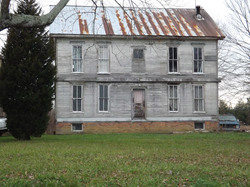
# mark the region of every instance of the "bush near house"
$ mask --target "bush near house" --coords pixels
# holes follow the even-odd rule
[[[32,141],[17,141],[11,137],[0,137],[0,186],[179,186],[250,186],[249,178],[250,174],[250,161],[249,157],[250,153],[250,137],[248,133],[193,133],[189,134],[100,134],[96,135],[92,134],[78,135],[47,135],[40,138],[33,138]]]

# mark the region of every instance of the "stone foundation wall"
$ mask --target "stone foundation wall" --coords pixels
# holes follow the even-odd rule
[[[194,123],[193,121],[189,121],[187,122],[91,122],[83,123],[83,131],[81,132],[72,132],[72,130],[71,123],[57,123],[56,128],[56,134],[65,134],[86,133],[168,133],[183,132],[196,131],[194,128]],[[218,122],[214,121],[206,121],[205,123],[205,127],[204,131],[217,131],[218,129]]]

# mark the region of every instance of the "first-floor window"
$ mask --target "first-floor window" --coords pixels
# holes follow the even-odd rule
[[[169,111],[176,111],[174,112],[178,111],[178,86],[176,85],[169,85]]]
[[[108,85],[99,85],[99,111],[103,112],[108,111],[109,103],[109,96],[108,89]]]
[[[82,86],[78,85],[74,85],[73,88],[73,111],[76,112],[82,111]]]
[[[201,85],[197,85],[195,86],[194,87],[194,111],[204,111],[204,99],[203,86]]]

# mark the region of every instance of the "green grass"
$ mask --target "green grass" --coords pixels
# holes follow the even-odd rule
[[[34,138],[30,141],[17,141],[11,137],[0,137],[0,186],[179,186],[250,186],[249,178],[250,174],[250,134],[244,133],[193,133],[189,134],[174,134],[170,135],[162,134],[114,134],[96,135],[92,134],[78,135],[46,135],[41,138]]]

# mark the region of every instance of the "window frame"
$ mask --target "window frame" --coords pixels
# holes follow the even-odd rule
[[[205,111],[205,98],[204,85],[193,85],[193,100],[194,112],[199,113],[204,113]],[[198,86],[198,97],[196,97],[196,89]],[[196,100],[198,103],[198,108],[196,108]],[[200,98],[200,90],[202,91],[201,94],[202,95]],[[200,107],[200,102],[201,104],[201,110]]]
[[[205,130],[205,123],[203,122],[194,122],[194,126],[194,130],[198,131],[201,130]],[[196,124],[202,124],[202,128],[196,128],[196,126],[195,128]]]
[[[71,123],[71,131],[74,132],[83,132],[83,124],[81,123]],[[76,130],[74,129],[74,125],[81,125],[81,130]]]
[[[102,44],[98,45],[98,74],[109,74],[110,72],[110,49],[109,45],[105,44]],[[107,71],[101,71],[101,63],[102,63],[105,62],[107,63]],[[106,49],[108,50],[103,50],[103,51],[108,53],[107,55],[103,55],[103,56],[107,56],[107,58],[101,58],[101,49]]]
[[[72,85],[72,109],[71,109],[73,113],[82,113],[83,111],[83,86],[81,85]],[[80,108],[81,107],[79,111],[78,109],[79,103],[76,101],[76,110],[74,110],[74,102],[75,100],[80,100],[80,106],[81,104]],[[77,87],[76,93],[76,97],[74,97],[74,87]],[[81,93],[81,97],[78,97],[79,91],[78,93],[79,89],[80,88]]]
[[[111,87],[107,84],[99,84],[98,87],[98,112],[102,113],[106,113],[109,112],[110,105],[109,101],[110,103],[110,95],[109,91],[110,93],[110,88],[108,87]],[[107,97],[103,96],[101,99],[101,87],[101,86],[105,86],[107,89]],[[103,109],[102,111],[101,108],[101,101],[102,99],[103,105]],[[107,110],[104,110],[105,108],[105,100],[108,100],[106,101],[107,107],[106,106]],[[102,95],[106,95],[104,94],[102,94]]]
[[[168,85],[168,100],[169,106],[168,108],[169,112],[174,113],[180,112],[179,111],[179,85],[175,84],[171,85]],[[172,106],[174,109],[175,103],[176,103],[176,106],[177,110],[173,110],[175,109],[171,110],[170,107],[171,103],[173,103],[173,106]],[[175,92],[174,89],[172,94],[171,92],[171,87],[176,88],[176,94],[175,96]],[[173,95],[173,97],[170,96]],[[173,102],[171,102],[172,100]],[[177,101],[175,102],[173,101]]]
[[[132,56],[132,60],[136,62],[145,61],[145,48],[143,47],[134,47],[133,50]],[[135,52],[136,50],[141,51],[142,51],[142,58],[135,58]]]
[[[179,73],[179,67],[178,52],[178,47],[174,46],[170,46],[168,49],[169,59],[168,57],[168,73],[173,74]],[[176,71],[172,71],[170,67],[170,64],[174,64],[176,63]],[[175,54],[174,50],[171,54],[170,50],[172,49],[176,49],[176,57],[175,59]],[[170,58],[172,56],[174,56],[174,58]],[[172,69],[174,69],[173,65],[172,65]]]
[[[196,74],[203,74],[204,72],[204,48],[199,46],[194,46],[193,51],[193,73]],[[197,54],[198,55],[195,55],[196,48],[197,49],[199,49],[201,53],[201,56],[198,51]],[[201,68],[199,65],[196,61],[200,62],[201,64]],[[199,68],[202,71],[198,71]],[[195,57],[196,56],[197,56],[197,58]]]
[[[72,45],[72,56],[71,54],[72,61],[71,59],[72,67],[72,73],[83,73],[83,52],[82,45],[79,45],[76,44]],[[76,47],[78,48],[82,48],[80,50],[80,54],[78,59],[77,57],[75,58],[74,54],[74,50]],[[75,70],[75,65],[74,60],[76,60],[78,64],[80,61],[80,65],[76,65],[79,66],[81,67],[77,67],[75,71],[74,68]]]

